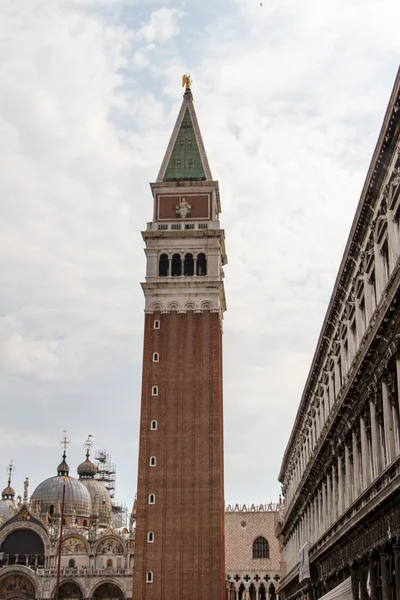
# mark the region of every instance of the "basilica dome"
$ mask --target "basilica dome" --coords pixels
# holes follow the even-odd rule
[[[78,466],[77,470],[79,477],[79,482],[86,488],[90,495],[92,506],[92,512],[99,520],[99,527],[105,527],[111,524],[112,517],[112,505],[110,496],[107,489],[105,487],[101,482],[95,479],[95,476],[98,472],[98,468],[89,458],[89,449],[88,449],[85,461]]]
[[[39,508],[40,515],[60,515],[61,509],[64,485],[65,485],[65,496],[64,513],[67,523],[72,518],[76,518],[78,524],[83,525],[88,525],[87,521],[92,513],[92,504],[90,494],[82,482],[72,477],[68,476],[69,468],[66,462],[64,454],[62,463],[58,467],[56,476],[47,479],[38,485],[31,497],[31,506]]]

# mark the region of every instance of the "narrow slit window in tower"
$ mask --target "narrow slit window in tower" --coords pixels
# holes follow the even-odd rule
[[[150,459],[150,463],[149,461],[150,467],[155,467],[156,465],[156,458],[155,456],[151,456]]]
[[[154,505],[155,503],[155,495],[154,493],[150,493],[149,496],[149,504],[150,504]]]
[[[159,352],[158,354],[157,352],[153,354],[153,362],[159,362]]]
[[[149,584],[153,583],[153,572],[151,571],[147,571],[146,576],[146,583],[150,583]]]
[[[158,396],[158,388],[157,386],[153,386],[152,389],[152,396]]]
[[[151,430],[157,430],[157,422],[156,420],[152,420],[151,423]]]
[[[154,533],[155,532],[149,531],[147,537],[147,539],[148,543],[154,543]]]
[[[155,320],[154,323],[154,329],[160,329],[160,322],[159,320]]]

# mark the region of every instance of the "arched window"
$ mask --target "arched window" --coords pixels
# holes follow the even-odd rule
[[[269,544],[267,540],[263,536],[259,536],[254,540],[252,548],[252,559],[262,559],[269,558]]]
[[[154,329],[160,329],[160,322],[159,320],[155,320],[154,323]]]
[[[155,495],[156,494],[153,493],[149,494],[149,504],[155,504]]]
[[[203,253],[199,253],[197,259],[197,275],[199,276],[203,276],[207,275],[207,259],[205,254]]]
[[[153,386],[152,389],[152,396],[158,396],[158,388],[157,386]]]
[[[146,583],[153,583],[153,572],[149,571],[147,571],[146,576]]]
[[[168,276],[169,264],[168,255],[166,254],[161,254],[159,260],[159,276]]]
[[[152,420],[151,423],[151,430],[157,430],[157,422],[156,420]]]
[[[150,531],[149,531],[147,535],[147,542],[150,543],[154,543],[154,532]]]
[[[153,353],[153,362],[159,362],[159,353],[155,352],[157,353]]]
[[[172,276],[180,276],[182,273],[182,267],[181,256],[178,254],[174,254],[172,257],[172,261],[171,270]]]
[[[194,275],[194,263],[193,254],[189,253],[185,255],[184,264],[184,275],[186,276],[190,276]]]
[[[74,559],[70,559],[68,564],[69,568],[75,568],[75,561]]]
[[[150,463],[149,461],[150,467],[155,467],[156,465],[156,458],[155,456],[151,456],[150,459]]]
[[[107,563],[106,568],[108,568],[108,569],[113,567],[113,564],[112,559],[107,559]]]

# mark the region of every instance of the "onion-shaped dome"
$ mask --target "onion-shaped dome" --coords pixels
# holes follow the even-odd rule
[[[80,479],[93,478],[98,473],[98,469],[96,465],[89,460],[88,456],[85,461],[78,466],[77,471],[78,474]]]
[[[15,492],[13,488],[9,484],[2,492],[2,499],[13,499],[15,496]]]
[[[0,505],[0,516],[6,518],[10,517],[10,507],[16,507],[15,495],[15,491],[11,486],[11,478],[15,469],[12,460],[10,464],[7,468],[9,474],[7,487],[3,489],[1,496]]]
[[[63,491],[65,481],[65,494],[64,515],[67,516],[88,519],[92,513],[92,505],[90,495],[85,486],[78,480],[68,476],[69,468],[65,460],[65,454],[64,452],[63,460],[57,469],[58,475],[47,479],[38,485],[31,497],[31,503],[34,507],[38,506],[41,515],[54,514],[59,514],[62,503]]]
[[[98,518],[99,527],[108,527],[111,523],[112,503],[108,491],[102,483],[94,478],[98,471],[98,467],[90,461],[90,449],[92,446],[91,435],[84,445],[87,449],[86,456],[86,460],[78,466],[77,471],[79,476],[79,480],[86,488],[90,494],[92,505],[92,515]]]

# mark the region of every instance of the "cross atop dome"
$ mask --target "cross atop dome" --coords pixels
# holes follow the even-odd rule
[[[192,81],[189,75],[184,75],[182,79],[182,85],[186,87],[181,108],[174,128],[167,149],[156,183],[168,182],[187,181],[211,181],[213,180],[205,150],[193,102],[193,96],[191,90]]]
[[[14,465],[12,459],[9,464],[6,468],[6,472],[8,473],[8,482],[7,486],[2,492],[2,498],[5,499],[13,499],[15,495],[15,491],[14,490],[11,486],[12,476],[16,469]]]
[[[62,458],[63,459],[59,466],[58,465],[57,472],[58,476],[68,476],[70,470],[68,465],[66,462],[66,451],[67,447],[71,444],[71,440],[67,437],[67,433],[64,429],[64,434],[60,444],[64,449],[63,455]]]

